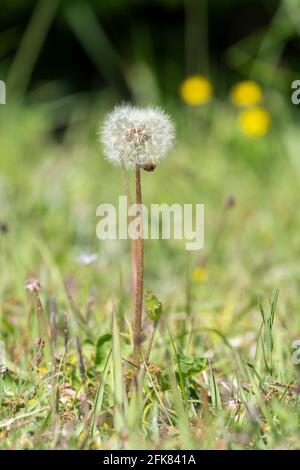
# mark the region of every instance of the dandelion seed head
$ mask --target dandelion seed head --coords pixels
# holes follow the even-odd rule
[[[152,108],[138,108],[126,104],[117,107],[107,115],[101,130],[101,140],[105,157],[117,165],[122,163],[127,167],[131,167],[138,165],[147,170],[152,171],[160,160],[170,151],[173,146],[175,137],[175,127],[169,116],[158,107]]]

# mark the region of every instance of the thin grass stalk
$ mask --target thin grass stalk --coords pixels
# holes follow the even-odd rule
[[[58,413],[58,396],[57,375],[57,371],[55,353],[56,344],[57,336],[57,307],[55,298],[51,298],[50,303],[50,336],[51,358],[51,377],[50,381],[51,387],[51,408],[52,426],[53,442],[55,444],[58,433],[59,422]]]
[[[65,353],[67,350],[69,339],[69,335],[68,320],[68,316],[66,312],[64,312],[64,317],[63,315],[64,323],[63,329],[64,339],[64,343]]]
[[[86,369],[83,356],[81,344],[79,336],[77,336],[76,339],[76,347],[78,355],[79,361],[79,369],[81,380],[82,385],[83,393],[81,408],[83,417],[84,425],[84,429],[87,430],[89,422],[89,409],[87,393],[86,374]]]
[[[146,353],[144,357],[144,362],[146,362],[148,364],[150,356],[152,349],[153,343],[159,320],[157,320],[153,323],[152,327],[152,331],[151,334],[146,351]]]

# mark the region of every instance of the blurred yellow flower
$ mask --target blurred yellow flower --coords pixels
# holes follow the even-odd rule
[[[192,278],[194,282],[201,282],[207,279],[207,270],[203,267],[199,267],[194,270]]]
[[[271,124],[271,119],[270,115],[267,110],[261,107],[255,107],[250,109],[240,112],[238,119],[238,123],[243,132],[249,136],[254,137],[259,137],[264,135],[268,130]]]
[[[68,359],[69,364],[73,365],[76,364],[77,364],[78,360],[78,359],[76,355],[70,355]]]
[[[36,403],[37,402],[37,398],[36,397],[28,400],[28,405],[30,405],[30,406]]]
[[[230,92],[231,99],[236,105],[241,106],[250,106],[256,104],[262,100],[263,94],[261,88],[255,81],[250,80],[246,80],[240,82],[233,86]]]
[[[181,85],[180,89],[180,93],[183,101],[187,104],[193,106],[200,105],[208,101],[212,95],[213,89],[212,85],[209,80],[205,77],[201,75],[194,75],[186,78]]]

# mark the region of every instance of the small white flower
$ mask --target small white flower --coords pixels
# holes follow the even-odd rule
[[[26,281],[25,287],[27,291],[32,292],[38,292],[41,287],[40,281],[37,279],[33,278]]]
[[[233,412],[236,411],[237,411],[239,404],[237,400],[230,400],[227,402],[227,406],[229,410]]]
[[[84,253],[83,253],[78,256],[77,257],[77,262],[80,264],[85,265],[89,265],[97,261],[98,255],[95,253],[88,254]]]
[[[127,104],[116,107],[106,118],[101,131],[101,139],[103,146],[105,156],[111,161],[116,164],[123,162],[125,166],[130,167],[139,165],[146,170],[152,171],[161,158],[165,156],[173,146],[175,137],[175,128],[173,123],[167,114],[158,108],[138,108]]]

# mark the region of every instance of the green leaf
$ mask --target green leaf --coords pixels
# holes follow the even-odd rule
[[[145,304],[149,318],[153,321],[158,321],[161,315],[162,311],[162,304],[152,292],[150,292],[146,294],[145,299]]]
[[[97,341],[96,348],[95,365],[96,367],[102,364],[107,355],[107,349],[108,348],[104,347],[105,343],[111,343],[112,338],[112,334],[105,334],[101,336],[100,336]]]
[[[4,376],[0,377],[0,391],[4,393],[6,395],[11,397],[15,395],[17,393],[18,389],[18,384],[17,380],[14,379],[11,373],[12,372],[7,372]]]
[[[177,354],[177,360],[178,366],[183,377],[188,377],[201,372],[207,368],[208,362],[207,358],[191,356],[186,355],[182,354]],[[179,370],[177,371],[179,374]]]

